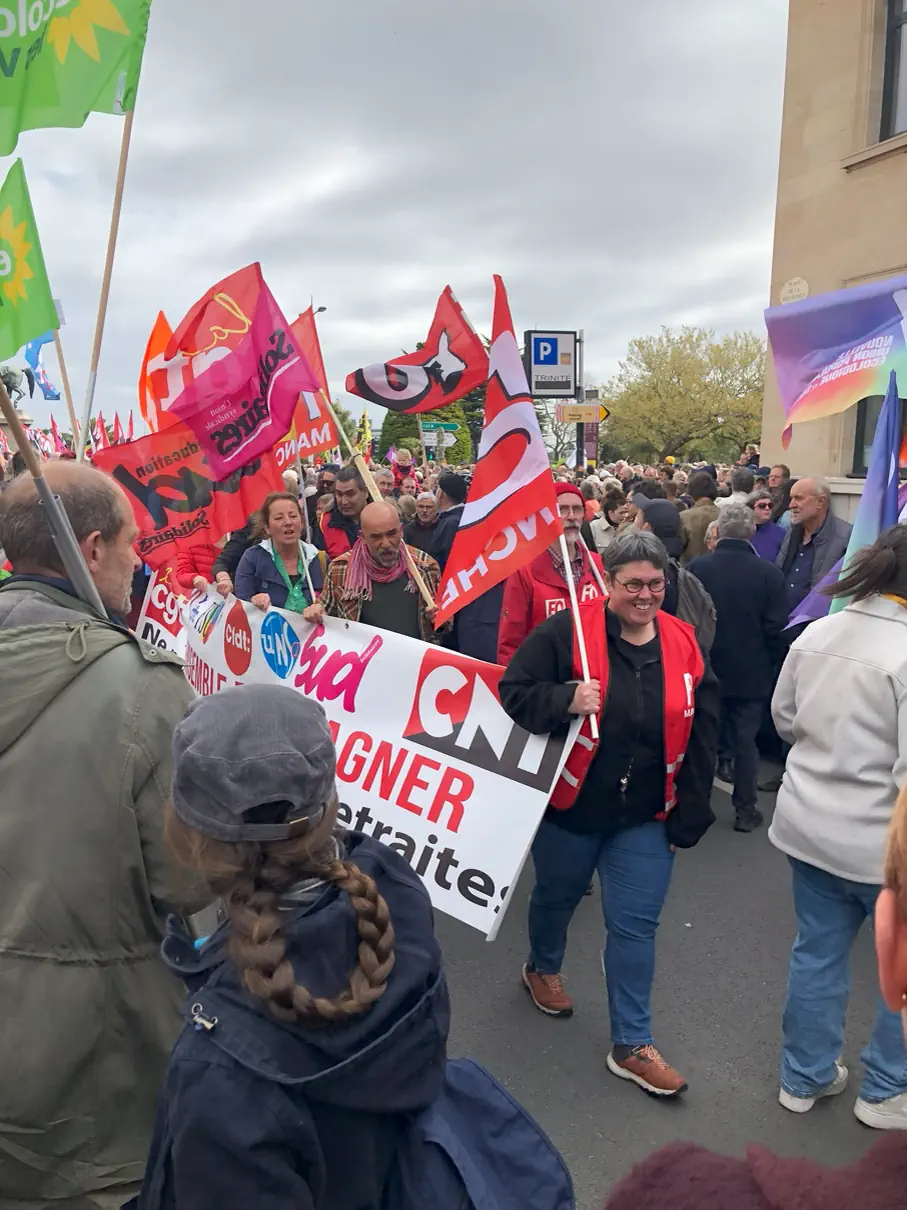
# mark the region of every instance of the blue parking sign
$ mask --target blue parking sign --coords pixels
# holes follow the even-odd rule
[[[533,364],[542,366],[549,365],[558,365],[558,338],[551,336],[533,337]]]

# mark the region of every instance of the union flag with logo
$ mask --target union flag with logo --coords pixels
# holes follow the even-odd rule
[[[502,279],[496,275],[493,331],[483,427],[475,470],[439,590],[439,608],[435,620],[436,629],[459,610],[538,556],[564,532],[557,508],[554,482],[513,327],[506,291]]]
[[[263,278],[257,262],[214,284],[189,311],[163,351],[163,369],[179,371],[184,381],[166,409],[192,429],[218,479],[224,478],[270,450],[290,429],[300,393],[320,391],[320,383]],[[186,362],[191,370],[191,381],[185,382]]]
[[[414,414],[428,412],[459,400],[484,383],[488,373],[488,357],[483,342],[473,328],[449,285],[440,296],[428,336],[421,350],[353,371],[346,379],[346,391],[368,401],[401,413]]]
[[[303,458],[332,449],[341,443],[336,427],[324,402],[328,394],[327,379],[313,309],[311,305],[291,326],[291,332],[319,381],[319,392],[304,391],[299,395],[289,433],[275,445],[275,454],[280,468],[291,467],[297,458]]]

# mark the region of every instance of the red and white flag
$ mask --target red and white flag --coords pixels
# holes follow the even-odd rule
[[[50,422],[51,434],[55,453],[59,455],[66,451],[67,447],[61,436],[55,417],[51,413]]]
[[[178,361],[167,363],[165,353],[174,333],[164,313],[159,312],[148,341],[140,373],[138,391],[140,411],[151,432],[157,432],[171,423],[173,418],[165,415],[166,410],[173,401],[192,380],[191,364]]]
[[[112,444],[122,444],[126,440],[124,432],[117,412],[116,411],[113,425],[112,440]]]
[[[218,282],[192,307],[172,337],[163,355],[167,366],[190,366],[193,377],[166,409],[192,428],[218,478],[224,478],[270,450],[289,431],[301,392],[318,393],[321,385],[261,274],[260,264],[255,263]]]
[[[131,442],[134,438],[134,418],[131,408],[130,410],[128,420],[126,438],[127,442]]]
[[[328,394],[327,380],[313,310],[311,306],[291,325],[291,332],[319,381],[320,392],[303,391],[299,396],[290,429],[286,436],[276,444],[274,451],[280,469],[292,466],[297,457],[302,458],[334,448],[340,439],[324,401]]]
[[[558,512],[553,478],[513,327],[506,291],[501,278],[496,275],[493,332],[483,426],[475,471],[439,591],[439,609],[435,619],[436,628],[455,614],[458,610],[537,557],[564,532]]]
[[[483,383],[488,375],[488,356],[482,341],[473,328],[449,285],[439,298],[433,322],[424,346],[418,351],[354,371],[346,379],[346,391],[397,412],[412,414],[427,412],[459,400]]]
[[[100,411],[95,422],[93,434],[93,451],[95,451],[109,448],[111,444],[103,418]]]

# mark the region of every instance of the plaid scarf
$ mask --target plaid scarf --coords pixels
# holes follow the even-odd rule
[[[372,582],[385,583],[394,582],[405,574],[408,578],[407,591],[415,592],[416,588],[409,573],[402,542],[399,549],[396,562],[390,567],[384,567],[375,560],[360,536],[353,547],[351,557],[347,566],[342,595],[347,599],[372,600]]]

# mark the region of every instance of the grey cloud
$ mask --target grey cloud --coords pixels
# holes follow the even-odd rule
[[[561,0],[462,0],[457,5],[339,0],[319,5],[273,0],[251,7],[243,0],[154,0],[98,394],[104,413],[135,407],[135,384],[143,348],[158,308],[175,323],[209,284],[255,258],[289,314],[315,300],[328,306],[320,328],[329,375],[337,389],[354,366],[382,359],[425,335],[437,294],[449,281],[480,331],[490,330],[493,272],[504,274],[518,331],[531,325],[585,328],[587,374],[596,381],[612,373],[630,338],[683,322],[758,329],[768,288],[787,5],[781,0],[734,6],[723,0]],[[29,132],[19,143],[33,191],[49,271],[68,313],[64,342],[77,395],[85,385],[121,127],[116,119],[94,115],[82,131]]]

